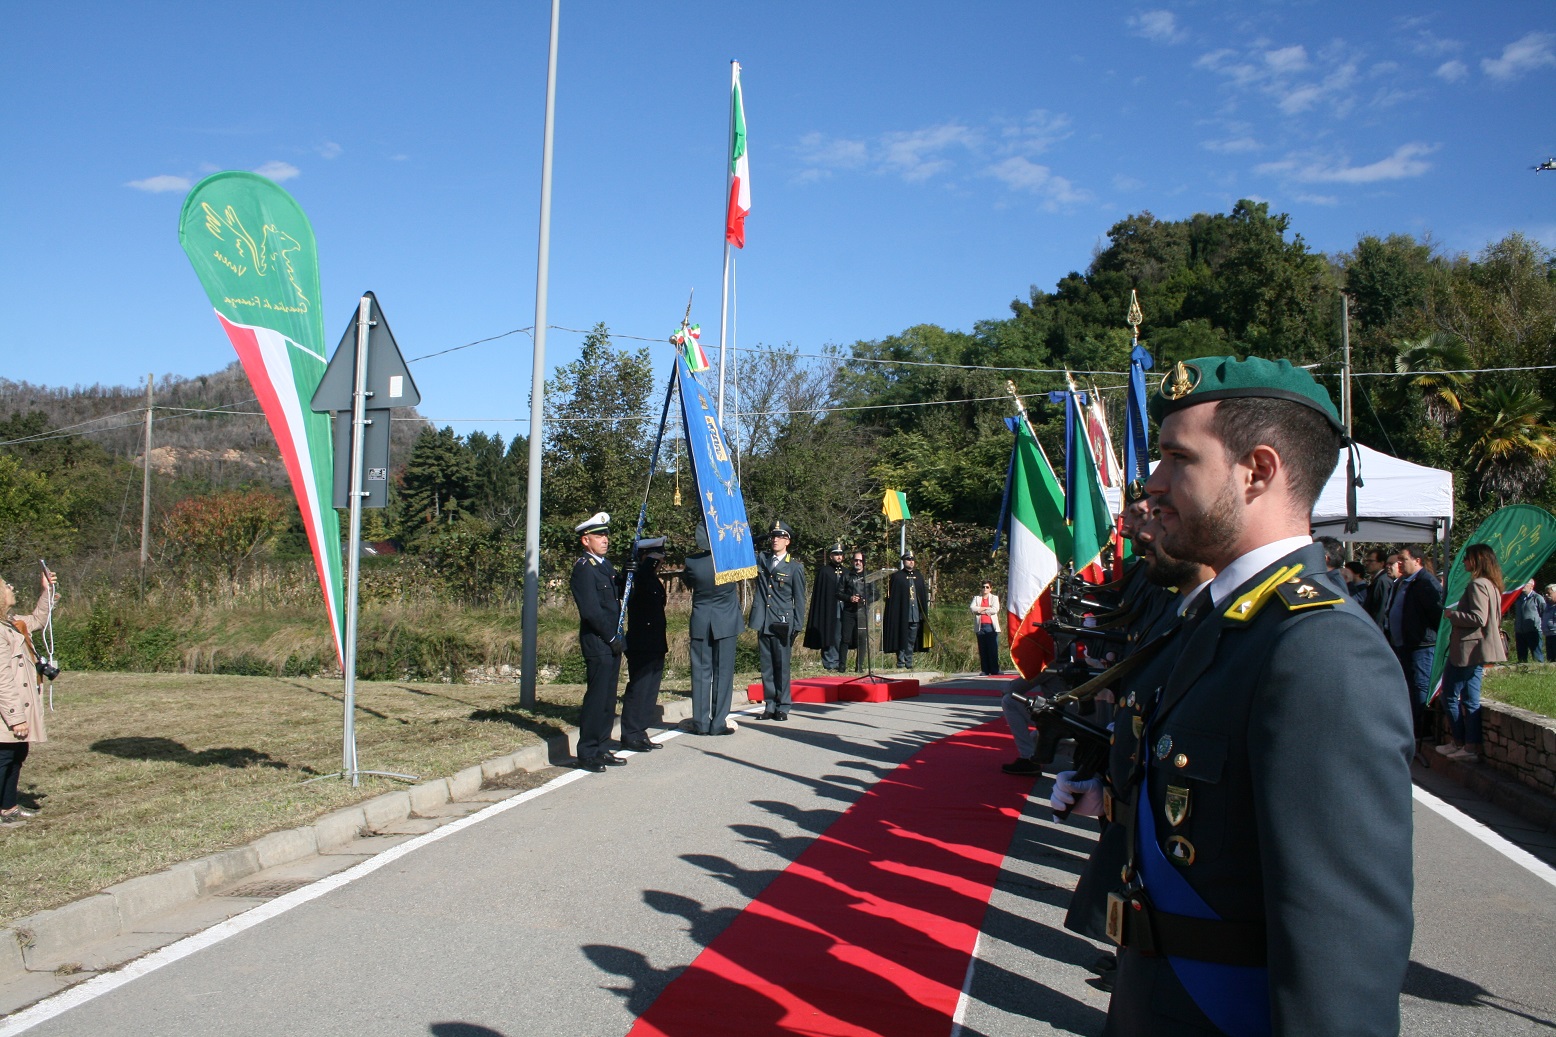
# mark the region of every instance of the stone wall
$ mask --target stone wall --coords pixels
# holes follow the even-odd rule
[[[1531,789],[1546,796],[1556,797],[1556,721],[1537,713],[1483,698],[1481,714],[1484,738],[1484,765],[1517,780]],[[1447,724],[1444,717],[1442,723],[1445,740]]]

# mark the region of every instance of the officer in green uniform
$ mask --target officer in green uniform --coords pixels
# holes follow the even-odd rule
[[[1174,365],[1151,404],[1160,423],[1161,461],[1145,485],[1157,508],[1167,552],[1213,568],[1207,609],[1183,623],[1177,656],[1160,685],[1147,689],[1136,750],[1112,766],[1112,815],[1125,831],[1127,860],[1108,902],[1108,930],[1121,949],[1105,1035],[1120,1037],[1398,1034],[1399,996],[1412,940],[1411,720],[1401,670],[1374,623],[1327,573],[1323,551],[1309,536],[1310,508],[1336,464],[1342,429],[1329,397],[1307,372],[1282,361],[1212,357]],[[1054,799],[1072,799],[1077,812],[1097,812],[1104,796],[1091,783],[1076,783]]]

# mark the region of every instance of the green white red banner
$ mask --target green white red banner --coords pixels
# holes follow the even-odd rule
[[[316,564],[337,654],[342,658],[343,587],[340,527],[332,502],[333,464],[330,416],[312,412],[310,402],[328,362],[322,319],[316,243],[310,223],[294,199],[274,182],[250,172],[230,171],[215,174],[199,182],[186,198],[180,218],[179,238],[238,357],[274,434],[294,492]]]
[[[1053,616],[1052,585],[1059,571],[1061,558],[1068,559],[1073,551],[1073,538],[1064,517],[1063,492],[1058,479],[1025,419],[1015,419],[1016,440],[1010,472],[1009,501],[1009,571],[1007,591],[1007,633],[1012,659],[1022,676],[1033,677],[1053,661],[1056,646],[1050,634],[1039,625]]]
[[[726,225],[726,241],[738,248],[743,248],[745,241],[745,221],[751,206],[746,127],[738,65],[734,71],[732,91],[731,176]]]

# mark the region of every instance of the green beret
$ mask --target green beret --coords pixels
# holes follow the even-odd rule
[[[1159,422],[1176,410],[1202,403],[1234,398],[1261,398],[1284,399],[1310,407],[1324,415],[1337,432],[1344,431],[1339,415],[1327,392],[1306,369],[1294,366],[1287,360],[1273,361],[1257,357],[1215,356],[1180,362],[1167,371],[1157,391],[1150,399],[1151,415]]]

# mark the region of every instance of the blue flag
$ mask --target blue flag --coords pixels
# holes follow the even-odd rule
[[[681,355],[677,361],[682,417],[699,505],[711,549],[717,584],[722,584],[754,577],[756,573],[756,558],[742,493],[734,466],[716,417],[717,410]]]
[[[1123,479],[1126,484],[1149,475],[1149,458],[1146,391],[1144,371],[1152,368],[1155,362],[1146,348],[1136,344],[1131,354],[1126,405],[1124,444],[1125,458]]]

